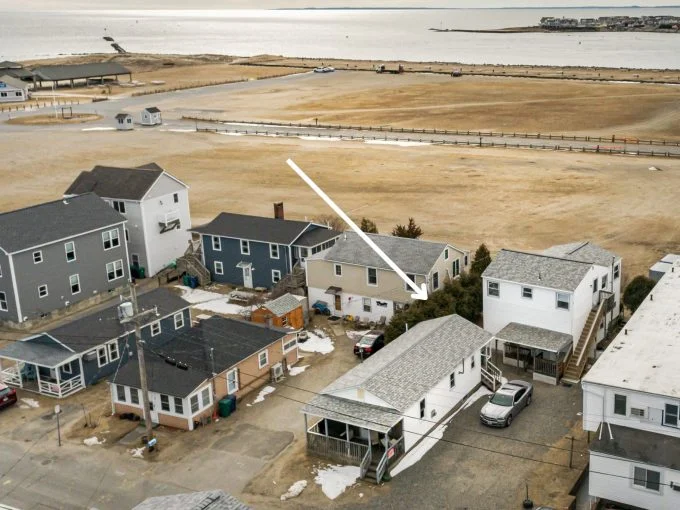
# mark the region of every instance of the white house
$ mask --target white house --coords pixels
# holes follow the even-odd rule
[[[677,362],[680,358],[680,261],[676,261],[655,286],[652,291],[583,379],[583,428],[597,433],[589,448],[590,456],[589,494],[594,497],[639,508],[670,510],[680,508],[680,373]]]
[[[419,323],[397,338],[362,363],[343,375],[324,389],[303,408],[309,453],[362,467],[361,476],[380,482],[386,470],[399,460],[404,453],[410,450],[484,381],[495,387],[500,379],[500,372],[487,363],[487,347],[492,338],[491,334],[457,315],[450,315]]]
[[[115,116],[115,126],[117,130],[134,130],[133,119],[133,115],[126,113],[120,113]]]
[[[88,192],[94,192],[109,203],[113,208],[125,216],[128,220],[125,233],[133,271],[138,277],[154,275],[183,255],[187,249],[191,237],[188,231],[191,226],[188,191],[188,186],[156,164],[153,163],[135,168],[125,168],[97,166],[92,170],[82,172],[65,192],[65,196],[76,195]]]
[[[345,232],[328,251],[309,257],[306,263],[306,275],[310,305],[320,301],[327,302],[332,312],[338,316],[350,315],[372,321],[388,321],[399,310],[412,301],[413,290],[354,232]],[[455,278],[466,268],[468,261],[468,252],[445,243],[373,234],[368,235],[419,287],[425,282],[429,292],[440,289],[447,279]]]
[[[0,103],[17,102],[22,102],[29,99],[28,84],[8,75],[2,75],[0,78]]]
[[[621,275],[622,265],[619,257],[589,242],[581,242],[553,247],[540,254],[502,249],[483,274],[483,304],[485,329],[496,335],[495,349],[503,353],[503,362],[533,370],[535,379],[556,383],[561,376],[578,381],[588,358],[594,355],[596,343],[603,338],[611,323],[619,314]]]
[[[142,125],[147,126],[153,126],[162,124],[162,120],[161,111],[156,107],[147,107],[142,111],[141,116],[141,121]]]

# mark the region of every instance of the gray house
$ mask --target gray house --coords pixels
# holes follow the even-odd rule
[[[117,302],[103,310],[91,314],[49,331],[27,337],[19,341],[12,342],[0,351],[0,382],[50,396],[65,397],[113,374],[128,361],[128,357],[137,355],[133,325],[119,322]],[[157,314],[147,315],[141,330],[143,339],[150,348],[171,342],[174,337],[189,329],[191,325],[189,303],[166,289],[159,288],[138,297],[139,310],[156,309]]]
[[[94,194],[90,193],[0,214],[0,321],[9,325],[22,323],[44,317],[59,309],[70,307],[80,302],[93,303],[105,295],[126,284],[129,278],[129,265],[124,233],[125,218]]]

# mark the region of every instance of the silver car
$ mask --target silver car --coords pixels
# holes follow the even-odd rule
[[[520,411],[531,403],[533,391],[533,384],[520,380],[513,380],[504,384],[489,398],[489,402],[484,405],[480,412],[480,419],[483,424],[496,427],[505,427],[509,426]]]

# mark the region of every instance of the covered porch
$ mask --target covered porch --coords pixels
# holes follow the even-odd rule
[[[573,340],[571,335],[517,323],[510,323],[495,336],[503,342],[503,363],[533,373],[533,379],[550,384],[557,385],[564,373],[567,359],[573,345]]]
[[[62,398],[70,395],[84,388],[84,377],[81,357],[62,346],[22,341],[13,343],[0,351],[0,381],[11,386],[53,397]]]
[[[328,395],[318,395],[303,409],[308,453],[332,460],[360,467],[360,477],[380,483],[388,469],[398,461],[405,453],[403,432],[403,419],[397,411]]]

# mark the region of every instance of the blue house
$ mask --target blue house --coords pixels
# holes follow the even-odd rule
[[[270,288],[297,266],[303,266],[307,256],[327,250],[334,245],[341,233],[326,226],[307,221],[284,220],[282,204],[275,204],[275,218],[271,218],[229,213],[221,213],[208,224],[194,228],[191,232],[201,235],[203,263],[210,272],[213,281],[251,288],[261,287]]]
[[[6,384],[58,398],[65,397],[91,385],[115,373],[132,356],[136,356],[136,344],[133,325],[121,323],[118,316],[118,301],[109,307],[70,322],[60,327],[13,342],[0,350],[0,380]],[[170,338],[191,328],[190,304],[167,289],[158,288],[138,297],[139,311],[155,308],[157,313],[146,316],[141,329],[142,337],[149,349],[167,343]]]

